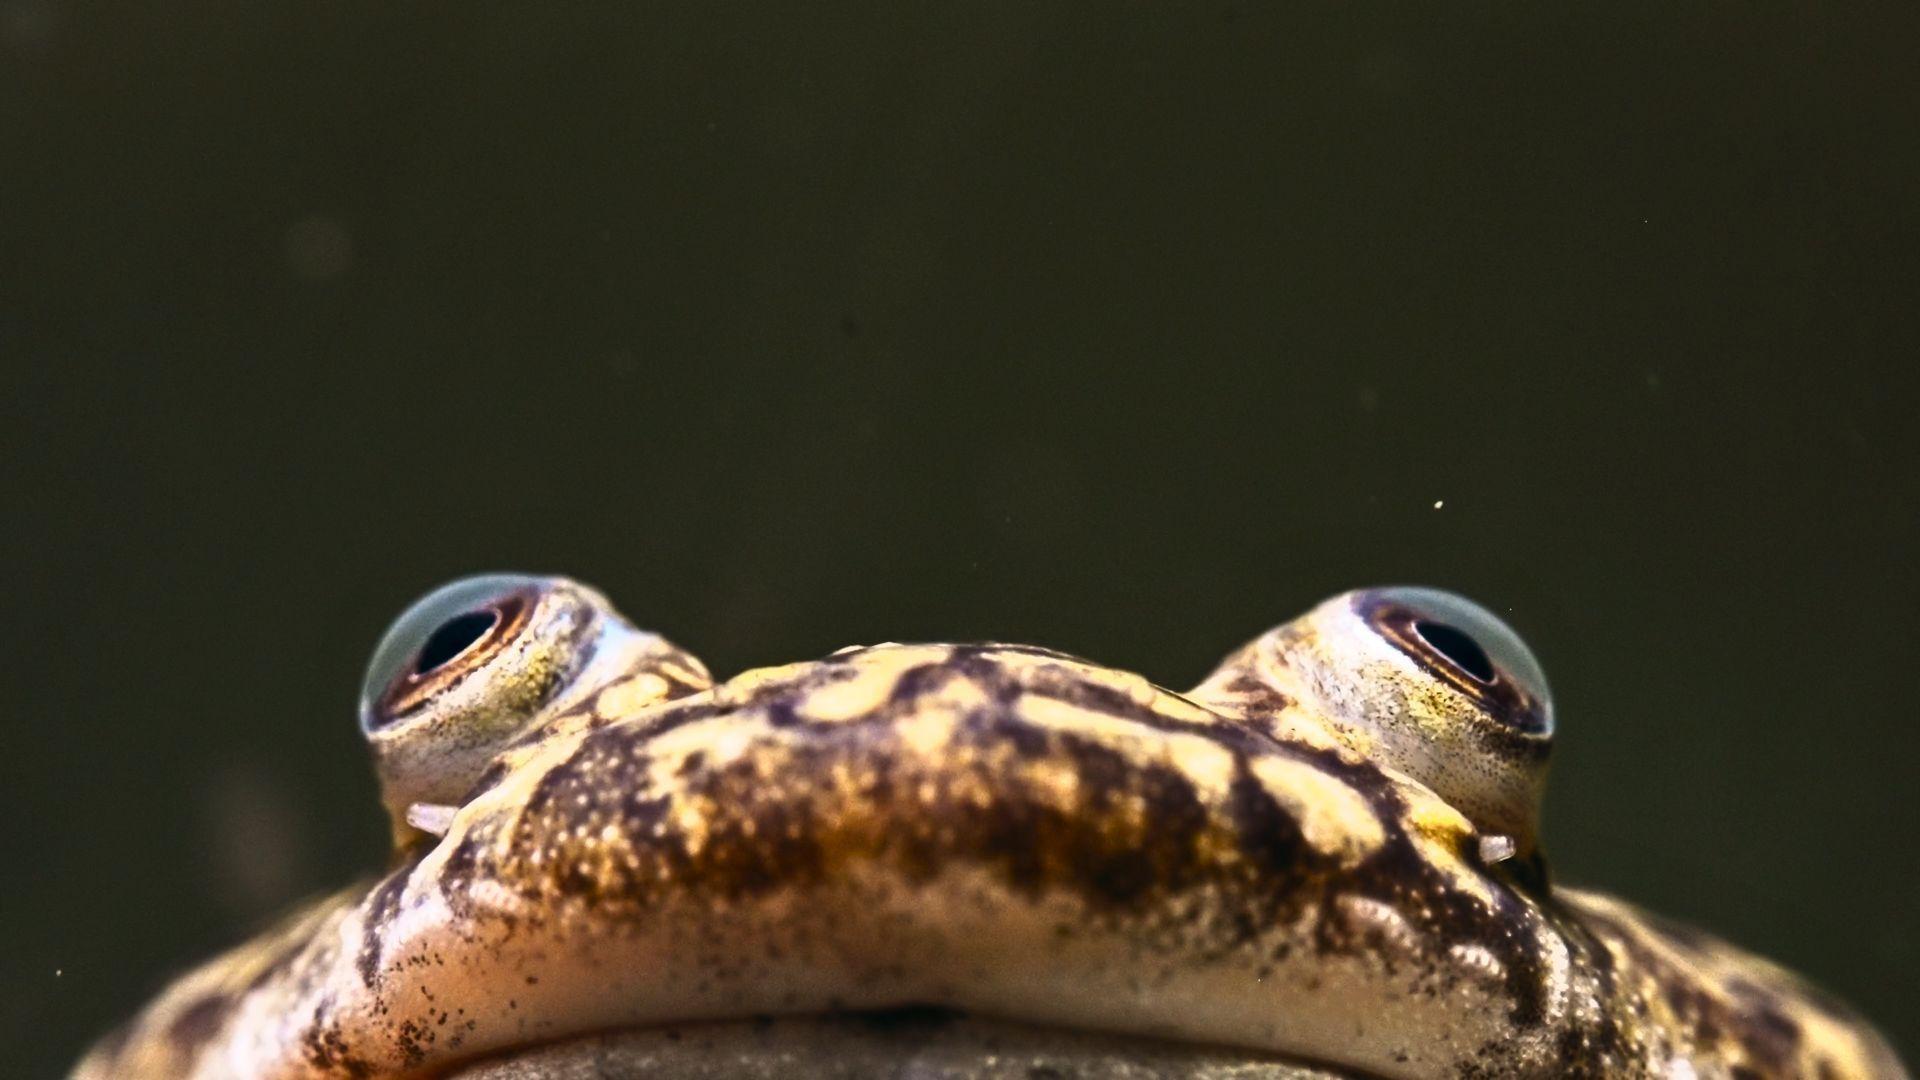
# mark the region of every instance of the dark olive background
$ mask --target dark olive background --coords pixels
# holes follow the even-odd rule
[[[696,15],[636,5],[0,1],[0,349],[4,349],[4,903],[0,1043],[26,1076],[52,1072],[175,971],[291,902],[381,863],[383,831],[350,714],[362,662],[387,620],[418,592],[460,572],[512,567],[576,574],[727,672],[880,639],[1006,638],[1061,646],[1184,687],[1235,644],[1335,590],[1414,580],[1463,590],[1504,612],[1536,646],[1554,680],[1563,721],[1546,837],[1558,872],[1692,919],[1814,975],[1920,1049],[1913,676],[1916,668],[1916,284],[1920,282],[1920,73],[1913,8],[1622,10],[1600,15],[1464,9],[999,6],[904,15],[883,4]]]

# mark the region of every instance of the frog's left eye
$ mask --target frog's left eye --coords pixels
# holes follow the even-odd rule
[[[1382,636],[1428,672],[1479,704],[1486,715],[1517,732],[1532,736],[1550,736],[1553,731],[1553,707],[1544,671],[1522,639],[1492,612],[1458,595],[1431,588],[1396,587],[1372,590],[1356,597],[1355,608]]]

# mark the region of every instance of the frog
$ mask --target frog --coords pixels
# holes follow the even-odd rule
[[[358,711],[393,840],[387,872],[299,909],[274,928],[181,977],[76,1064],[74,1077],[461,1077],[476,1080],[613,1076],[1328,1077],[1907,1077],[1893,1049],[1859,1014],[1797,975],[1699,930],[1553,877],[1539,812],[1557,721],[1543,668],[1513,629],[1488,609],[1447,591],[1399,585],[1346,592],[1251,640],[1186,693],[1050,648],[1013,644],[880,643],[716,680],[694,654],[625,618],[598,590],[564,577],[495,573],[444,585],[407,608],[373,651]]]

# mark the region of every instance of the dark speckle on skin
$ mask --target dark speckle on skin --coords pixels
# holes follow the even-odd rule
[[[764,707],[768,722],[774,728],[791,728],[800,726],[805,722],[800,719],[793,701],[788,699],[778,699],[767,702]]]
[[[330,996],[322,999],[303,1031],[301,1041],[303,1057],[308,1065],[319,1070],[360,1080],[375,1075],[374,1067],[353,1053],[332,1015],[335,1004]]]
[[[365,985],[371,989],[378,979],[382,937],[396,911],[412,870],[412,862],[391,872],[375,889],[368,900],[366,920],[362,930],[362,940],[356,956],[356,966]]]

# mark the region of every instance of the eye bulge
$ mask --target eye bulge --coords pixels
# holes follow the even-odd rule
[[[489,574],[465,578],[446,584],[415,601],[391,624],[374,651],[362,685],[359,708],[361,730],[369,734],[402,719],[423,700],[419,692],[436,683],[435,675],[450,674],[449,666],[465,657],[478,661],[510,639],[519,622],[527,618],[539,590],[548,579],[523,574]]]
[[[1553,702],[1544,669],[1520,636],[1490,610],[1456,594],[1428,587],[1401,586],[1368,590],[1355,599],[1359,614],[1402,652],[1482,705],[1491,716],[1525,734],[1549,738],[1554,732]]]

